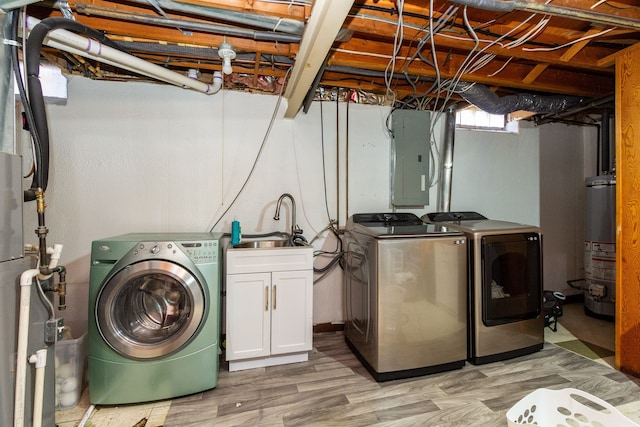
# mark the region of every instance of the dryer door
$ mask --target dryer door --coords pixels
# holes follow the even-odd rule
[[[137,359],[150,359],[165,356],[178,350],[188,343],[197,331],[205,316],[205,301],[204,286],[192,273],[182,266],[168,261],[160,260],[147,260],[126,266],[105,282],[97,298],[95,315],[98,329],[106,342],[116,351],[125,356]]]

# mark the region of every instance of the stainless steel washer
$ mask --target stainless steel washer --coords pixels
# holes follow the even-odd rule
[[[411,213],[374,213],[370,214],[355,214],[347,221],[345,234],[346,252],[345,270],[347,318],[345,329],[346,342],[374,378],[379,381],[410,377],[460,368],[465,365],[467,328],[466,309],[466,238],[463,233],[432,224],[427,224]]]

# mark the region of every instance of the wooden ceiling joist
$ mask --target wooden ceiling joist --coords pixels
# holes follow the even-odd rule
[[[612,94],[614,89],[614,61],[619,52],[636,48],[640,42],[640,31],[631,25],[614,28],[615,19],[629,22],[640,21],[640,7],[635,0],[609,0],[594,6],[593,0],[553,0],[554,8],[578,10],[583,16],[596,11],[604,23],[610,15],[610,24],[595,25],[584,18],[560,14],[552,15],[520,10],[502,13],[462,6],[449,0],[406,0],[400,4],[392,0],[296,0],[157,0],[164,13],[160,13],[146,0],[70,0],[69,4],[76,20],[106,34],[110,38],[123,43],[136,54],[152,62],[183,72],[196,65],[208,72],[222,69],[221,60],[214,54],[225,39],[234,46],[238,56],[233,63],[234,72],[248,76],[251,85],[258,87],[261,75],[283,77],[290,68],[285,96],[289,103],[288,116],[294,116],[319,73],[319,85],[365,88],[379,94],[386,93],[391,80],[397,89],[396,96],[413,96],[410,80],[423,79],[422,86],[431,86],[434,80],[453,78],[497,87],[500,95],[521,92],[580,96],[599,99]],[[29,6],[29,13],[40,19],[61,14],[50,3],[40,2]],[[81,72],[82,65],[50,50],[59,63]],[[109,69],[104,78],[114,78],[119,70]],[[394,76],[383,76],[393,64]],[[161,52],[153,44],[162,44],[168,48]],[[525,0],[531,2],[544,6],[543,0]],[[470,63],[479,66],[466,69]],[[436,92],[424,96],[437,96]]]

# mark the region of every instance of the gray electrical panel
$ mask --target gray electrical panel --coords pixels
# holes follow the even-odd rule
[[[429,204],[429,163],[430,129],[431,124],[429,111],[409,110],[395,110],[392,114],[392,130],[393,134],[392,149],[392,161],[391,204],[397,207],[407,207],[424,206]]]

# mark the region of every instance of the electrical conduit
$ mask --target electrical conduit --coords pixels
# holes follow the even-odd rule
[[[20,280],[20,297],[17,352],[16,361],[16,380],[14,406],[14,427],[24,427],[24,422],[25,401],[26,385],[26,369],[28,360],[27,355],[29,326],[31,287],[34,278],[40,273],[39,269],[30,269],[22,273]]]

